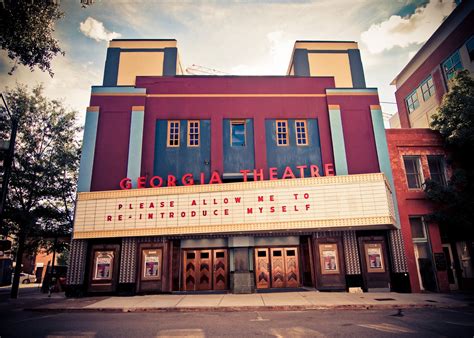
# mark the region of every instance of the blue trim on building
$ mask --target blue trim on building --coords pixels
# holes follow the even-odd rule
[[[154,168],[153,175],[161,176],[165,181],[169,174],[176,176],[178,180],[177,184],[182,186],[181,177],[187,173],[192,173],[196,181],[198,181],[200,173],[204,171],[206,182],[210,179],[211,163],[211,125],[210,120],[200,120],[200,145],[197,147],[190,147],[187,145],[188,131],[188,120],[180,120],[180,143],[179,147],[167,147],[167,136],[168,120],[156,120],[155,139]]]
[[[295,49],[293,58],[294,72],[294,76],[310,76],[310,70],[308,56],[308,50],[306,49]]]
[[[335,164],[335,169],[336,175],[348,175],[348,168],[346,154],[344,136],[342,124],[341,112],[340,109],[329,109],[329,113],[331,134],[333,150]]]
[[[245,146],[231,146],[231,123],[232,119],[223,119],[223,151],[224,173],[239,173],[243,169],[253,170],[255,168],[254,137],[253,119],[245,119]],[[240,120],[237,117],[236,120]]]
[[[177,48],[165,48],[164,51],[163,72],[163,76],[175,76],[176,74],[177,62]]]
[[[280,176],[284,171],[286,166],[290,166],[298,178],[300,173],[296,166],[307,165],[308,167],[305,171],[305,177],[310,177],[310,164],[318,165],[321,175],[323,175],[319,128],[317,119],[297,119],[306,121],[306,129],[308,144],[299,146],[296,143],[296,136],[295,123],[296,119],[266,119],[265,121],[266,151],[267,167],[277,167]],[[276,120],[283,120],[287,121],[288,135],[288,146],[278,146],[276,136]]]
[[[79,174],[77,188],[77,192],[89,192],[91,188],[94,158],[99,116],[99,112],[91,111],[87,111],[85,123],[81,157]]]
[[[389,183],[390,187],[392,191],[392,197],[393,199],[397,226],[400,227],[400,219],[398,210],[398,206],[391,165],[388,149],[384,124],[383,119],[382,111],[379,109],[371,109],[371,113],[373,129],[374,133],[376,146],[379,165],[381,172],[384,173]]]
[[[139,88],[128,86],[116,86],[112,87],[104,86],[92,86],[91,91],[92,94],[104,94],[113,93],[134,94],[146,94],[146,88]]]
[[[352,79],[353,87],[356,88],[365,88],[366,86],[365,77],[359,49],[349,49],[348,52]]]
[[[118,77],[118,70],[120,59],[120,48],[108,48],[107,53],[104,71],[103,84],[105,86],[116,86]]]
[[[137,179],[140,175],[141,171],[142,153],[142,146],[144,123],[144,111],[132,111],[131,117],[130,134],[128,156],[127,177],[132,180],[132,187],[135,188],[137,187]]]

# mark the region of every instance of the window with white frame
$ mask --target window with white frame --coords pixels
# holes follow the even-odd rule
[[[412,93],[407,96],[405,100],[408,111],[411,113],[419,107],[419,101],[416,91],[415,89]]]
[[[296,120],[295,122],[296,140],[296,144],[299,146],[304,145],[308,145],[308,138],[307,125],[306,120]]]
[[[198,147],[200,143],[200,121],[196,120],[189,120],[188,123],[188,146],[191,147]]]
[[[433,79],[431,75],[426,79],[426,80],[422,82],[421,87],[420,85],[423,98],[424,101],[427,101],[430,97],[434,95],[435,91]]]
[[[176,120],[172,120],[174,121],[168,121],[167,140],[167,146],[170,147],[179,147],[180,143],[180,121]]]
[[[286,120],[277,120],[276,123],[276,137],[277,145],[280,146],[287,146],[288,144],[288,121]]]
[[[410,189],[421,189],[423,179],[422,175],[421,168],[420,156],[405,156],[403,157],[405,169],[408,187]]]
[[[426,241],[427,239],[426,231],[422,217],[418,216],[416,217],[411,217],[409,218],[412,237],[413,241]]]
[[[449,57],[443,62],[442,66],[445,77],[448,81],[455,76],[456,72],[463,69],[463,67],[460,56],[459,51],[457,50]]]

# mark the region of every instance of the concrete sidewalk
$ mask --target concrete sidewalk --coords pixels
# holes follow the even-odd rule
[[[77,299],[60,299],[59,295],[41,305],[26,309],[31,311],[102,312],[159,312],[172,311],[176,312],[215,311],[219,312],[226,311],[296,311],[322,309],[396,309],[434,307],[441,307],[445,308],[454,307],[474,306],[474,295],[470,294],[403,294],[390,292],[384,293],[368,293],[356,294],[328,292],[308,291],[304,292],[287,292],[261,293],[240,295],[232,294],[199,294],[195,295],[185,294],[135,296],[131,297],[88,297]]]

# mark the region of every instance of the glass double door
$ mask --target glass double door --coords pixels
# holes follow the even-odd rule
[[[298,247],[284,247],[282,248],[255,248],[255,263],[256,283],[257,289],[272,288],[283,288],[300,287]]]
[[[216,249],[212,250],[183,250],[183,291],[227,290],[228,286],[228,260],[227,249]]]

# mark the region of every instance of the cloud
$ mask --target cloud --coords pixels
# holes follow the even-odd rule
[[[111,32],[106,29],[105,28],[103,23],[89,16],[85,21],[80,23],[80,30],[84,35],[97,41],[109,41],[116,38],[120,38],[121,34],[115,32]]]
[[[0,74],[0,90],[3,91],[7,88],[14,88],[17,83],[27,84],[30,88],[38,84],[42,84],[44,88],[44,92],[47,97],[51,99],[57,99],[64,102],[65,106],[78,111],[78,121],[81,125],[84,119],[86,107],[89,105],[90,95],[90,89],[92,85],[96,85],[101,83],[101,74],[96,68],[94,63],[83,63],[75,61],[67,57],[58,56],[53,59],[52,67],[55,74],[52,79],[47,73],[36,70],[32,73],[26,66],[19,65],[11,77],[5,73]],[[9,59],[6,52],[2,50],[0,53],[0,68],[11,69],[13,61]]]
[[[387,20],[370,26],[368,30],[361,33],[361,41],[366,45],[369,52],[375,54],[383,52],[385,50],[389,50],[396,46],[404,48],[412,44],[419,44],[425,42],[441,24],[445,17],[451,13],[455,6],[454,1],[440,0],[432,0],[425,6],[418,7],[412,15],[404,17],[393,15]]]

